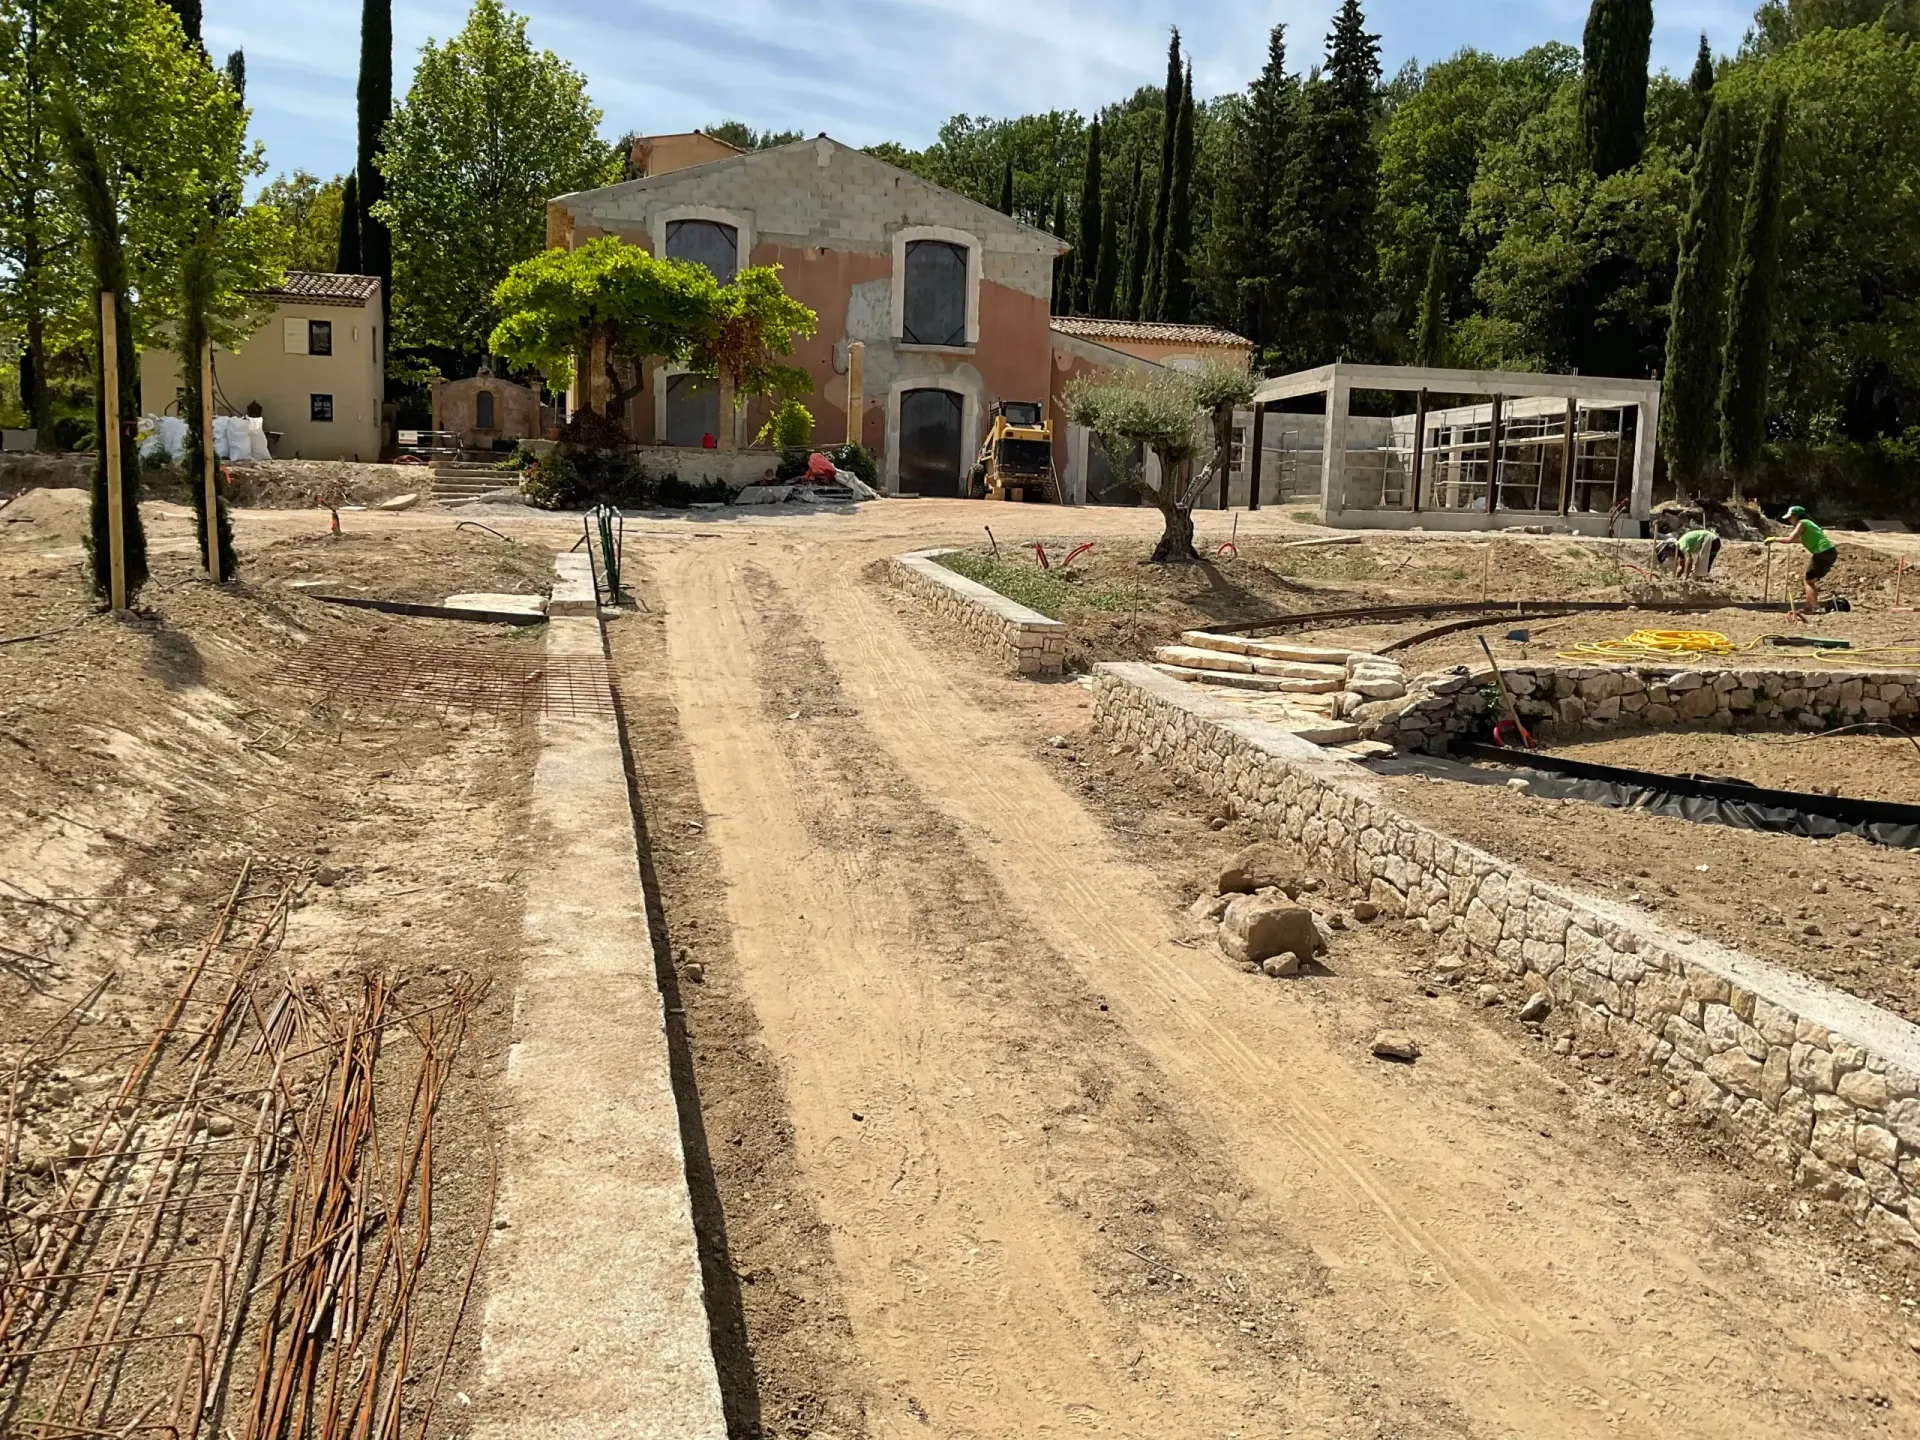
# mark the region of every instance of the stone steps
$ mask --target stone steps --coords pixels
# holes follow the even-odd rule
[[[1309,645],[1272,638],[1249,638],[1202,631],[1187,631],[1180,636],[1180,643],[1189,647],[1214,651],[1227,655],[1242,656],[1277,661],[1345,668],[1354,653],[1345,649]]]
[[[1193,666],[1167,657],[1180,647],[1163,647],[1157,652],[1156,668],[1184,681],[1258,691],[1280,692],[1304,696],[1318,696],[1336,693],[1344,687],[1343,680],[1335,678],[1299,678],[1287,675],[1278,675]]]
[[[1343,688],[1347,679],[1344,667],[1233,654],[1202,647],[1176,645],[1160,647],[1155,653],[1155,660],[1187,669],[1229,674],[1255,675],[1301,682],[1300,687],[1306,693],[1324,693]]]

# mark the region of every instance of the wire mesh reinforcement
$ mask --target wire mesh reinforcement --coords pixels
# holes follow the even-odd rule
[[[564,656],[371,640],[350,642],[318,641],[292,656],[282,674],[287,683],[343,702],[382,701],[401,706],[416,706],[442,713],[462,712],[522,716],[613,717],[614,709],[606,659],[597,655]]]

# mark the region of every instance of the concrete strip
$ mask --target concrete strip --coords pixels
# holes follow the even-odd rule
[[[448,596],[443,603],[445,609],[469,610],[487,613],[514,613],[536,616],[545,615],[548,601],[545,596],[498,592],[471,592]]]
[[[591,559],[586,553],[574,552],[557,556],[555,579],[547,613],[551,616],[581,616],[596,617],[598,613],[598,600]]]
[[[613,718],[542,717],[531,816],[547,853],[527,883],[524,963],[506,1079],[507,1114],[499,1215],[508,1223],[493,1238],[482,1338],[483,1372],[470,1425],[481,1440],[725,1440],[726,1430],[711,1346],[680,1133],[620,740]],[[551,622],[546,643],[550,656],[602,655],[599,620],[562,617]],[[566,582],[569,556],[562,556],[556,597]]]

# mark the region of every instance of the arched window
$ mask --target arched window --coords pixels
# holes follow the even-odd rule
[[[738,230],[733,226],[712,220],[691,219],[669,221],[666,228],[666,258],[691,261],[705,265],[720,283],[725,284],[736,275],[738,267]]]
[[[475,427],[481,429],[496,429],[495,394],[489,390],[484,390],[477,393],[475,408]]]
[[[909,344],[961,346],[966,343],[968,284],[966,247],[942,240],[916,240],[906,243],[901,340]]]
[[[718,389],[714,379],[684,373],[668,376],[666,383],[666,440],[669,445],[698,448],[708,443],[708,436],[717,444],[719,425]]]

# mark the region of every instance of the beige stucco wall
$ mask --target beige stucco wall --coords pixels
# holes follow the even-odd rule
[[[216,347],[216,404],[220,414],[244,414],[253,402],[260,404],[268,433],[280,435],[271,445],[275,458],[378,460],[381,449],[381,406],[383,395],[381,305],[377,295],[362,306],[283,302],[275,306],[268,321],[235,352]],[[148,349],[140,357],[142,408],[147,413],[179,413],[180,372],[176,355],[165,349]],[[284,321],[329,320],[334,325],[331,356],[286,353]],[[334,419],[331,423],[311,421],[310,396],[318,392],[334,396]]]

